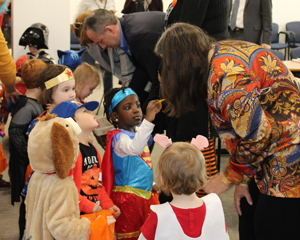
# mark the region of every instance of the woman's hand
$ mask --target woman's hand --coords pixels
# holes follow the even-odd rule
[[[271,46],[269,44],[263,43],[261,46],[265,49],[271,49]]]
[[[19,95],[23,95],[17,90],[16,90],[15,86],[15,82],[9,84],[5,84],[5,97],[7,101],[8,102],[13,101],[11,102],[15,103],[19,96]]]
[[[223,192],[227,190],[228,190],[230,185],[225,184],[222,180],[225,177],[223,173],[220,173],[211,178],[210,179],[207,184],[203,188],[206,193],[215,193],[219,195]]]
[[[237,214],[241,216],[242,214],[240,207],[240,202],[241,198],[246,197],[248,203],[251,205],[253,204],[251,196],[249,192],[248,186],[241,186],[237,185],[235,186],[234,197],[234,206],[237,213]]]

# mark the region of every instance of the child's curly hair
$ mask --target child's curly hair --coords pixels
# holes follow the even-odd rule
[[[116,93],[120,91],[121,90],[125,91],[126,87],[121,87],[123,88],[113,88],[108,91],[104,96],[103,107],[104,105],[104,115],[106,115],[107,120],[114,125],[115,129],[116,128],[118,127],[117,123],[112,120],[110,116],[109,110],[112,102],[112,100]],[[116,106],[113,110],[111,111],[115,111]]]
[[[39,59],[32,59],[28,61],[26,61],[24,62],[21,69],[22,75],[22,80],[27,88],[30,89],[37,88],[39,84],[39,82],[38,82],[40,74],[42,71],[47,65],[45,62]]]

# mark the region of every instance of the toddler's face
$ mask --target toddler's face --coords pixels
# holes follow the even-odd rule
[[[98,86],[98,83],[96,82],[90,82],[92,83],[84,84],[86,85],[82,84],[79,83],[78,88],[78,97],[82,100],[83,100],[91,94],[92,94],[94,89]]]
[[[56,106],[65,101],[70,101],[75,100],[76,95],[75,92],[75,81],[76,80],[72,79],[65,82],[58,84],[53,90],[52,96],[53,102],[54,105]]]
[[[128,131],[133,131],[134,127],[141,123],[142,117],[142,112],[139,100],[137,96],[135,95],[130,95],[125,98],[117,105],[116,110],[116,117],[118,120],[118,127],[121,129],[130,130]]]
[[[74,120],[75,118],[76,122],[82,130],[83,132],[86,131],[91,131],[100,125],[99,124],[99,123],[91,111],[88,110],[84,107],[78,108],[74,115]]]
[[[34,47],[33,46],[29,46],[29,48],[30,52],[34,55],[37,55],[40,51]]]

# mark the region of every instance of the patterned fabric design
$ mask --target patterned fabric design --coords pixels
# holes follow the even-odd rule
[[[292,75],[281,61],[269,52],[254,44],[245,42],[231,43],[225,41],[216,46],[211,65],[208,83],[208,103],[213,123],[219,134],[223,144],[231,154],[228,168],[224,174],[231,182],[238,184],[247,179],[254,177],[261,193],[272,196],[288,198],[300,198],[300,180],[299,167],[300,153],[299,144],[300,136],[299,132],[300,126],[300,83]]]

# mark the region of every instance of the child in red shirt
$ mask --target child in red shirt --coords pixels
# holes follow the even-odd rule
[[[170,239],[174,240],[178,239],[182,240],[187,239],[212,239],[225,240],[229,239],[225,223],[225,219],[221,201],[216,194],[210,194],[202,198],[197,198],[196,191],[202,188],[207,178],[205,171],[205,160],[202,153],[196,147],[191,144],[182,142],[178,142],[170,145],[162,154],[157,165],[157,182],[162,191],[167,194],[171,193],[173,197],[172,202],[168,202],[160,205],[151,205],[152,212],[144,224],[141,230],[142,232],[138,240]]]

